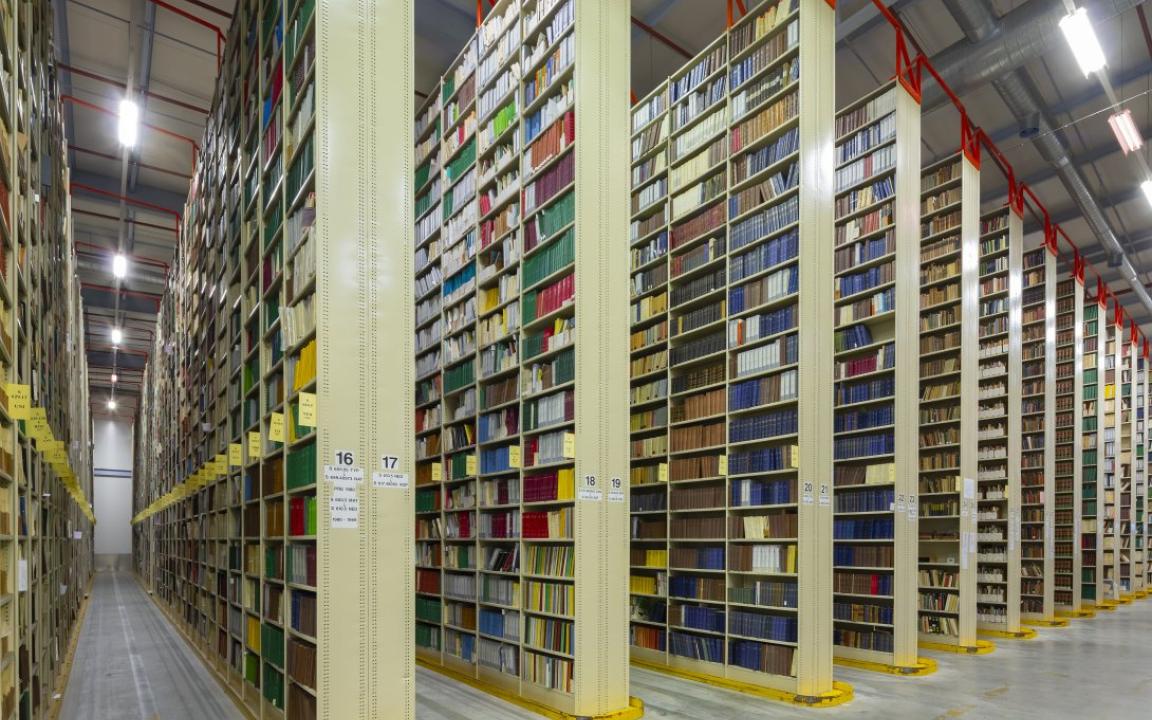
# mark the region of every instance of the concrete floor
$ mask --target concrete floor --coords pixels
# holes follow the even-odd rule
[[[726,720],[890,718],[924,720],[1053,720],[1057,718],[1090,718],[1108,720],[1151,717],[1152,700],[1152,599],[1058,629],[1042,629],[1035,641],[998,641],[995,653],[977,658],[925,652],[939,663],[938,673],[924,678],[904,678],[837,668],[837,678],[853,684],[856,699],[843,707],[818,710],[799,709],[639,669],[632,669],[632,694],[644,700],[649,720]],[[241,716],[194,654],[127,572],[98,572],[64,701],[62,720],[241,720]],[[513,720],[539,717],[424,669],[417,669],[418,720]]]

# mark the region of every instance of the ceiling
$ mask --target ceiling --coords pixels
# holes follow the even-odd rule
[[[113,367],[118,372],[116,415],[132,416],[142,367],[149,353],[156,307],[175,243],[175,216],[182,208],[192,168],[191,141],[199,141],[213,93],[216,70],[216,34],[209,24],[227,32],[235,0],[55,0],[57,50],[64,92],[77,99],[66,104],[76,232],[88,319],[87,329],[94,411],[107,413]],[[1084,79],[1062,39],[1056,38],[1042,55],[1023,65],[1087,186],[1145,284],[1152,266],[1152,210],[1137,187],[1144,174],[1135,160],[1122,154],[1106,123],[1108,101],[1096,79]],[[1107,264],[1107,257],[1066,188],[1029,139],[1019,136],[1022,125],[991,83],[961,93],[971,118],[997,143],[1015,169],[1094,264],[1103,271],[1133,317],[1152,335],[1152,316]],[[725,28],[725,0],[632,0],[632,88],[641,97],[715,38]],[[1144,132],[1152,137],[1152,38],[1142,13],[1135,9],[1110,17],[1109,2],[1088,2],[1096,29],[1108,58],[1111,83]],[[893,33],[869,0],[842,0],[838,1],[837,99],[840,104],[893,75]],[[415,89],[428,94],[475,28],[475,0],[419,0],[415,4]],[[955,43],[968,42],[942,0],[888,0],[918,46],[931,58]],[[956,152],[959,139],[959,116],[949,104],[928,109],[922,131],[924,162]],[[116,140],[115,116],[91,107],[115,110],[127,82],[135,89],[145,124],[136,148],[127,158]],[[985,161],[982,192],[989,209],[1003,202],[1004,180],[993,164]],[[131,256],[130,272],[117,293],[108,255],[119,245]],[[999,17],[1029,2],[1053,5],[1045,0],[989,0],[993,12]],[[113,353],[108,337],[117,310],[127,335],[120,351]]]

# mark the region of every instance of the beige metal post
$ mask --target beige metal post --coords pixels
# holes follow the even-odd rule
[[[381,3],[350,3],[321,0],[316,7],[317,83],[316,121],[318,406],[317,500],[318,608],[317,709],[320,718],[413,718],[413,507],[411,487],[377,487],[372,475],[385,469],[400,473],[406,486],[413,473],[412,262],[412,103],[413,3],[407,0]],[[359,502],[357,528],[332,527],[333,492],[345,498],[344,516],[352,515],[353,497]],[[328,479],[325,466],[350,465],[362,473],[360,482]]]

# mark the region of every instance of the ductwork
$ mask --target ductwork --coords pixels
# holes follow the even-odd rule
[[[967,40],[958,41],[932,58],[932,64],[951,88],[960,95],[987,84],[1046,52],[1054,42],[1064,42],[1057,25],[1067,11],[1063,3],[1046,0],[1030,0],[997,19],[980,0],[945,0],[945,5],[965,33]],[[1096,0],[1082,3],[1096,21],[1123,13],[1142,4],[1144,0]],[[922,107],[930,112],[946,102],[945,95],[933,84],[924,93]],[[984,16],[991,16],[991,22],[981,22]],[[978,5],[984,10],[972,9]]]
[[[1044,108],[1039,92],[1025,72],[1018,69],[1009,69],[992,83],[1016,119],[1036,118],[1039,133],[1033,144],[1044,160],[1050,163],[1089,226],[1107,252],[1120,258],[1119,272],[1148,311],[1152,314],[1152,300],[1078,168],[1071,162],[1068,150]],[[1002,18],[998,21],[985,0],[944,0],[945,6],[974,47],[990,47],[999,41],[1004,57],[982,55],[972,59],[969,67],[987,79],[994,79],[985,73],[989,66],[1008,68],[1021,54],[1012,51],[1002,42],[1012,36]],[[1118,12],[1141,3],[1113,0],[1096,5],[1105,5]],[[1026,31],[1019,36],[1020,47],[1035,45],[1034,32]],[[1059,10],[1057,22],[1066,12],[1061,4],[1044,5],[1049,15],[1053,6]],[[1008,15],[1016,14],[1030,6],[1043,4],[1034,0]],[[1059,33],[1054,24],[1049,33]],[[961,91],[944,76],[954,90]],[[1037,27],[1043,26],[1043,20],[1036,20]]]

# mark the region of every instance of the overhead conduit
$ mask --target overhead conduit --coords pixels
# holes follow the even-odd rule
[[[1079,170],[1071,161],[1069,152],[1046,111],[1038,91],[1019,66],[1045,48],[1050,36],[1060,35],[1055,23],[1067,13],[1062,4],[1027,3],[999,20],[985,0],[944,0],[944,4],[969,41],[955,44],[939,56],[946,65],[936,67],[943,78],[954,65],[947,57],[961,43],[975,50],[977,55],[965,64],[963,69],[983,78],[978,84],[959,82],[970,89],[990,80],[1016,119],[1038,118],[1038,134],[1034,141],[1037,151],[1051,165],[1092,231],[1109,253],[1120,258],[1119,273],[1148,311],[1152,314],[1152,299]],[[1102,12],[1120,12],[1140,4],[1140,0],[1111,0],[1095,4]],[[1021,25],[1021,12],[1034,5],[1042,7],[1042,11],[1029,11],[1030,25]],[[999,75],[990,75],[988,68],[999,68]],[[1011,15],[1017,16],[1013,23],[1006,22]]]

